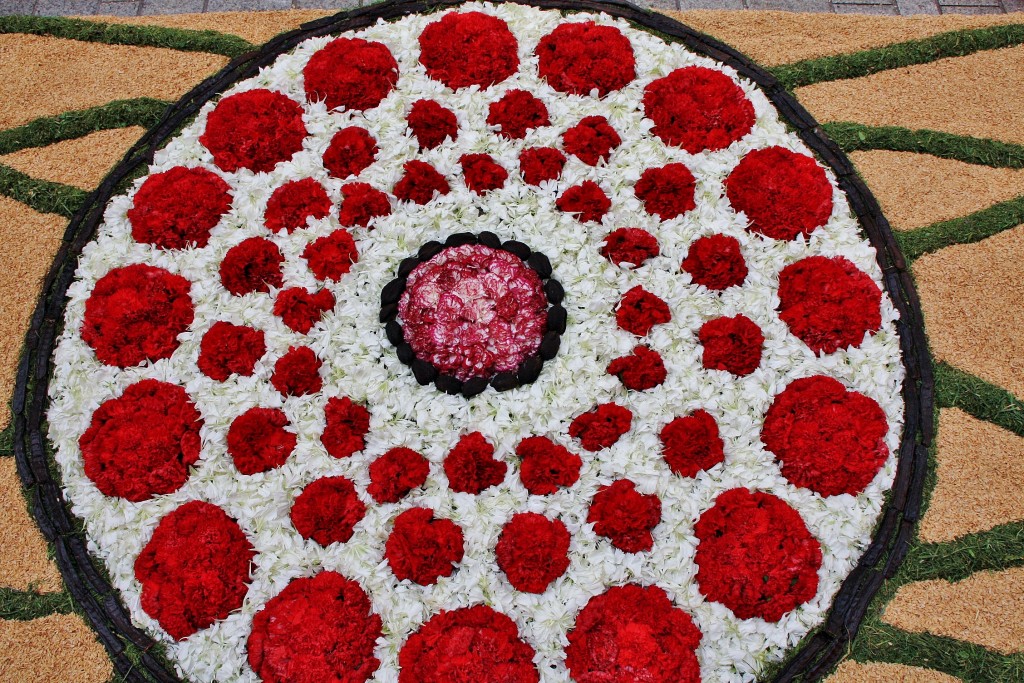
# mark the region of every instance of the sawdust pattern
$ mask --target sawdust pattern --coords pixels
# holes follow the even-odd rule
[[[961,683],[960,679],[941,672],[917,667],[886,663],[879,663],[875,662],[863,663],[847,660],[838,667],[833,675],[826,679],[825,683]]]
[[[70,613],[69,615],[53,615],[30,621],[0,621],[0,683],[27,683],[31,681],[62,683],[108,683],[113,673],[113,667],[104,649],[81,617]]]
[[[993,424],[979,420],[958,409],[940,410],[937,454],[938,466],[938,480],[927,511],[919,528],[920,539],[927,543],[947,542],[967,534],[988,530],[1000,524],[1024,519],[1024,447],[1024,439]]]
[[[818,121],[849,121],[878,126],[889,125],[931,130],[1024,144],[1024,111],[1020,98],[1024,88],[1024,45],[882,72],[861,78],[822,83],[796,89],[796,96]]]
[[[137,126],[127,128],[97,131],[81,138],[64,141],[42,148],[29,148],[0,157],[0,164],[5,164],[35,178],[62,183],[88,190],[97,187],[107,173],[124,155],[127,151],[145,132],[144,128]]]
[[[0,587],[12,588],[18,590],[34,590],[38,592],[56,592],[62,589],[60,574],[54,563],[48,560],[45,541],[28,513],[13,458],[0,458],[0,547],[6,550],[0,554]]]
[[[90,16],[86,19],[108,23],[147,25],[196,30],[212,30],[238,36],[255,44],[262,44],[280,33],[297,28],[302,24],[334,13],[326,10],[288,10],[284,11],[263,11],[247,13],[218,13],[167,15],[157,15],[122,17],[108,16]]]
[[[881,205],[884,213],[894,229],[907,230],[964,216],[1024,194],[1024,170],[996,168],[971,164],[924,154],[880,150],[853,152],[849,156]]]
[[[922,581],[901,587],[885,609],[882,621],[910,632],[924,632],[974,643],[1007,655],[1024,651],[1024,621],[1020,618],[1024,610],[1024,566],[1011,569],[992,572],[980,572],[956,583],[939,580]]]
[[[41,36],[5,34],[0,36],[0,104],[0,129],[19,125],[41,116],[52,116],[63,112],[105,104],[113,100],[146,96],[168,100],[176,100],[204,78],[228,63],[225,56],[174,51],[169,49],[100,44]]]
[[[1006,389],[1019,397],[1024,397],[1024,268],[1024,225],[1003,232],[977,243],[951,246],[920,258],[913,266],[932,350],[936,360],[944,361]]]

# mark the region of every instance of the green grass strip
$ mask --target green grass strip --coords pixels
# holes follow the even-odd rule
[[[240,37],[209,30],[201,31],[150,26],[123,25],[57,17],[5,16],[0,18],[0,33],[14,33],[50,36],[75,40],[111,44],[166,48],[182,51],[210,53],[233,57],[252,51],[255,46]]]
[[[774,67],[770,70],[788,90],[816,83],[860,77],[887,70],[935,61],[944,58],[970,55],[977,52],[1014,46],[1024,43],[1024,24],[1008,24],[1006,25],[948,32],[922,39],[898,43],[848,54],[804,60]]]
[[[25,204],[42,213],[54,213],[70,219],[82,204],[88,193],[78,188],[54,182],[36,179],[7,166],[0,164],[0,194]]]
[[[66,112],[56,116],[39,118],[19,127],[0,131],[0,155],[8,154],[22,149],[43,147],[62,141],[80,138],[96,131],[140,126],[148,129],[158,122],[169,103],[148,97],[114,101],[98,107]]]
[[[0,431],[0,457],[13,456],[13,423],[2,431]]]
[[[912,260],[924,255],[955,244],[964,244],[977,242],[1024,223],[1024,195],[992,206],[964,217],[943,221],[908,231],[896,231],[895,236],[906,258]]]
[[[885,150],[921,153],[943,158],[952,159],[971,164],[1002,168],[1024,168],[1024,146],[924,129],[916,130],[899,127],[877,127],[848,122],[823,123],[826,133],[846,152],[866,150]]]
[[[73,604],[70,596],[67,592],[38,594],[32,591],[20,591],[9,588],[0,587],[0,619],[7,620],[25,621],[35,619],[53,614],[67,614],[73,612]]]
[[[1020,436],[1024,436],[1024,402],[1006,390],[985,381],[977,377],[944,363],[938,363],[935,368],[936,394],[936,403],[941,407],[954,407],[959,408],[977,418],[997,425]]]
[[[944,579],[950,581],[960,581],[979,571],[1006,569],[1024,564],[1024,522],[1012,522],[994,528],[990,530],[968,535],[950,542],[921,544],[914,547],[901,567],[898,578],[899,583],[935,579]]]

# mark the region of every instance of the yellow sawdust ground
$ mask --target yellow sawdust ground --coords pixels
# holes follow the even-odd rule
[[[29,148],[11,154],[0,156],[0,163],[10,166],[35,178],[67,184],[88,190],[96,188],[110,169],[145,132],[141,127],[134,126],[129,128],[98,131],[82,138],[64,141],[42,148]]]
[[[959,679],[944,673],[924,668],[876,662],[862,663],[847,660],[840,665],[834,674],[827,679],[825,683],[961,683]]]
[[[113,668],[104,650],[89,627],[77,614],[53,615],[30,621],[0,621],[0,683],[108,683],[113,673]]]
[[[5,549],[0,554],[0,586],[23,591],[33,589],[38,592],[53,592],[62,590],[60,575],[54,563],[48,560],[46,545],[34,522],[29,516],[22,493],[21,483],[12,458],[2,458],[0,462],[0,509],[4,514],[0,515],[0,548]]]
[[[239,36],[255,44],[261,44],[278,34],[298,27],[302,24],[312,20],[333,13],[325,10],[298,10],[294,11],[265,11],[246,13],[218,13],[214,12],[201,14],[135,16],[129,17],[91,16],[87,19],[104,22],[140,25],[148,25],[197,30],[212,30]]]

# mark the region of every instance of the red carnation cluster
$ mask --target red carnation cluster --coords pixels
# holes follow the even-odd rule
[[[265,472],[283,465],[294,450],[297,440],[296,434],[286,429],[289,425],[288,417],[280,409],[253,407],[233,420],[227,434],[227,451],[232,458],[236,468],[241,474],[250,475]]]
[[[543,182],[558,179],[566,162],[566,158],[562,152],[554,148],[544,147],[534,147],[522,150],[519,158],[521,175],[526,183],[532,185],[539,185]]]
[[[694,283],[716,291],[721,291],[733,286],[741,285],[749,272],[741,252],[737,238],[718,234],[698,238],[691,245],[686,257],[681,264],[684,271],[690,274]]]
[[[634,188],[634,195],[643,202],[646,212],[651,215],[657,215],[662,221],[678,217],[695,208],[695,179],[688,167],[681,163],[670,163],[663,167],[649,168],[644,171]]]
[[[451,576],[464,554],[463,532],[459,526],[450,520],[436,517],[430,508],[415,507],[403,512],[395,519],[393,529],[385,545],[385,557],[394,575],[399,581],[407,579],[424,586],[435,584],[441,577]]]
[[[636,77],[634,56],[631,44],[618,28],[598,25],[590,20],[584,22],[559,24],[553,31],[541,39],[536,49],[539,73],[556,90],[563,93],[579,95],[590,95],[596,89],[598,98],[627,85]]]
[[[213,154],[214,163],[221,169],[230,172],[246,169],[256,172],[268,172],[273,170],[277,163],[290,160],[301,148],[307,133],[302,117],[302,106],[281,93],[263,89],[255,89],[224,97],[208,116],[205,131],[198,140]]]
[[[500,484],[504,479],[507,469],[507,464],[494,458],[494,448],[480,432],[473,432],[462,437],[453,449],[449,452],[444,461],[444,470],[452,491],[478,494],[487,488]]]
[[[391,205],[387,194],[365,183],[352,182],[345,185],[341,188],[343,199],[340,207],[339,218],[341,225],[348,227],[358,226],[367,227],[374,218],[391,215]]]
[[[639,228],[620,228],[611,232],[605,237],[603,245],[600,250],[600,254],[616,265],[627,263],[631,264],[634,268],[638,267],[648,259],[660,255],[660,248],[657,240],[653,234]]]
[[[237,523],[218,507],[205,502],[191,501],[177,508],[162,519],[135,562],[134,573],[142,587],[141,608],[176,640],[180,641],[224,618],[241,607],[248,588],[250,565],[256,553]]]
[[[599,404],[594,409],[575,418],[570,425],[569,432],[571,437],[579,439],[583,448],[589,451],[597,451],[611,446],[624,434],[630,430],[633,415],[630,410],[614,403]]]
[[[517,446],[516,455],[521,458],[520,469],[520,477],[524,486],[531,495],[547,495],[555,493],[561,488],[571,487],[578,480],[582,463],[580,456],[571,452],[564,447],[543,436],[534,436],[523,439]]]
[[[397,447],[388,451],[373,461],[369,467],[370,484],[367,491],[374,501],[380,504],[397,502],[406,496],[411,490],[424,484],[429,474],[430,464],[422,455],[406,447]]]
[[[325,288],[313,293],[301,287],[292,287],[280,291],[275,301],[273,312],[282,319],[285,325],[294,331],[303,334],[307,334],[315,324],[321,320],[324,313],[331,311],[335,304],[335,299],[332,293]]]
[[[856,392],[848,391],[844,385],[835,379],[819,375],[794,381],[776,396],[765,417],[761,438],[767,450],[775,454],[782,466],[782,474],[795,485],[810,489],[824,496],[860,493],[878,473],[888,457],[889,451],[884,440],[888,430],[888,424],[883,410],[873,399]]]
[[[617,358],[610,363],[607,368],[608,374],[617,375],[627,390],[642,391],[653,388],[663,383],[668,375],[662,358],[660,354],[646,346],[639,345],[633,348],[632,354]]]
[[[222,178],[204,168],[187,168],[179,166],[164,172],[151,175],[142,184],[133,198],[133,207],[126,212],[131,226],[132,236],[137,242],[150,244],[163,249],[202,248],[208,244],[211,231],[231,206],[230,188]]]
[[[594,221],[598,223],[611,207],[611,201],[596,182],[586,180],[580,184],[569,188],[556,200],[556,206],[560,211],[575,214],[578,220],[582,222]]]
[[[399,683],[538,683],[539,675],[533,663],[535,652],[531,646],[519,638],[518,628],[513,620],[485,605],[441,612],[427,621],[419,630],[410,636],[399,653]]]
[[[445,177],[441,174],[430,164],[419,160],[411,160],[404,164],[404,173],[393,189],[393,193],[399,200],[410,201],[422,205],[433,199],[435,192],[442,196],[449,193],[450,187]]]
[[[434,149],[448,139],[455,140],[458,136],[458,122],[455,114],[435,101],[425,99],[421,99],[414,102],[407,117],[408,126],[416,138],[421,150]]]
[[[230,248],[224,257],[219,268],[220,279],[224,287],[233,295],[240,296],[257,292],[269,292],[271,288],[280,288],[284,282],[281,266],[285,259],[278,246],[269,240],[258,237],[251,237]]]
[[[655,325],[669,322],[672,317],[669,307],[660,297],[645,290],[639,285],[627,291],[623,296],[616,310],[616,319],[619,327],[638,336],[646,336]]]
[[[95,351],[97,359],[104,364],[123,368],[170,357],[179,346],[178,335],[187,330],[195,317],[190,293],[191,282],[160,268],[142,264],[136,264],[113,269],[97,281],[86,302],[81,337]]]
[[[665,425],[660,434],[663,457],[673,472],[684,477],[695,477],[699,472],[707,470],[724,461],[724,444],[720,436],[717,424],[712,415],[703,409],[698,409],[690,415],[676,418]]]
[[[776,623],[787,613],[816,596],[818,584],[818,571],[822,563],[820,544],[808,530],[798,512],[776,496],[740,488],[720,494],[711,509],[703,513],[694,528],[698,543],[695,559],[698,569],[696,579],[701,593],[709,600],[722,603],[742,619],[759,618]]]
[[[613,546],[625,552],[634,553],[651,550],[653,543],[652,531],[661,520],[661,501],[656,494],[642,494],[635,490],[635,485],[632,481],[621,479],[600,488],[594,497],[588,515],[587,521],[594,524],[594,532],[609,539]]]
[[[249,664],[263,683],[309,683],[327,681],[339,683],[366,683],[381,664],[374,654],[377,640],[382,636],[382,622],[380,617],[372,612],[370,600],[358,583],[332,571],[323,571],[314,577],[294,579],[260,611],[256,613],[246,647]]]
[[[516,72],[519,66],[518,45],[506,22],[499,18],[479,12],[450,12],[439,20],[427,25],[420,35],[420,61],[429,77],[455,89],[476,85],[485,88],[505,80]]]
[[[476,194],[481,195],[486,192],[503,187],[508,177],[508,172],[493,159],[489,154],[466,154],[461,156],[459,162],[462,167],[465,181],[468,188]]]
[[[733,317],[721,317],[705,322],[699,330],[698,337],[703,348],[702,363],[705,368],[727,371],[738,376],[750,375],[760,365],[765,338],[759,326],[747,317],[741,314]]]
[[[312,56],[303,70],[303,77],[306,97],[309,102],[323,101],[329,111],[339,107],[359,111],[376,107],[396,85],[399,76],[398,65],[388,48],[382,43],[344,37],[333,40]]]
[[[290,233],[307,225],[308,220],[325,218],[330,214],[331,201],[322,185],[313,178],[305,178],[300,180],[288,182],[277,188],[270,196],[264,216],[264,223],[269,230],[276,233],[283,231]]]
[[[544,592],[550,584],[563,574],[570,564],[568,553],[571,538],[565,524],[558,520],[551,520],[538,513],[517,513],[502,529],[495,550],[497,563],[515,589],[523,592],[539,594]]]
[[[566,665],[573,680],[582,683],[701,683],[700,666],[696,654],[702,635],[690,616],[681,609],[674,607],[664,590],[658,587],[629,584],[610,588],[606,592],[591,599],[577,617],[574,628],[568,634]]]
[[[273,373],[271,377],[271,384],[284,396],[300,396],[320,392],[323,383],[319,371],[322,363],[310,347],[291,347],[275,364]]]
[[[266,351],[265,336],[263,331],[245,326],[239,326],[219,320],[205,333],[201,342],[197,365],[200,371],[212,379],[224,382],[233,374],[250,376],[254,373],[256,364]]]
[[[528,131],[540,127],[550,125],[550,121],[547,109],[542,101],[527,91],[516,89],[509,91],[500,99],[490,104],[487,122],[489,126],[497,127],[498,135],[510,139],[523,139]]]
[[[85,473],[104,495],[121,497],[132,502],[138,502],[178,490],[187,480],[190,468],[199,458],[201,443],[199,431],[203,424],[200,414],[182,387],[147,378],[131,385],[118,397],[103,402],[93,414],[89,427],[79,439]]]
[[[652,82],[645,88],[643,100],[645,115],[655,123],[652,132],[667,144],[679,147],[694,154],[708,150],[713,151],[723,149],[744,136],[751,130],[755,121],[754,108],[741,89],[730,77],[719,71],[705,67],[692,66],[678,69],[665,76]]]
[[[803,341],[816,353],[832,353],[842,348],[859,347],[867,333],[879,330],[881,326],[881,291],[868,275],[861,271],[850,261],[842,257],[811,256],[788,266],[780,272],[779,299],[779,316],[788,326],[791,332]]]
[[[618,134],[608,123],[607,119],[602,116],[589,116],[584,118],[575,126],[569,129],[564,133],[562,138],[565,151],[575,156],[588,165],[595,166],[601,161],[607,161],[612,151],[621,144],[621,138]]]
[[[345,228],[340,228],[327,235],[316,239],[308,244],[302,253],[302,258],[306,260],[313,275],[320,281],[338,281],[351,270],[352,265],[358,261],[359,255],[355,242],[351,234]]]
[[[366,506],[358,496],[352,481],[342,476],[320,478],[309,484],[294,501],[290,514],[291,521],[296,529],[303,538],[311,539],[322,546],[350,541],[354,533],[354,526],[365,517]]]
[[[358,175],[373,163],[379,150],[375,138],[366,130],[358,126],[351,126],[340,130],[334,134],[323,156],[323,165],[331,176],[342,179]]]
[[[321,438],[321,442],[330,456],[337,458],[346,458],[365,448],[365,436],[369,432],[370,412],[363,406],[354,402],[347,397],[330,397],[325,407],[325,416],[326,426]]]

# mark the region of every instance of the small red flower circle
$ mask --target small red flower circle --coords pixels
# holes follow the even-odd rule
[[[724,444],[720,436],[717,424],[712,415],[703,409],[698,409],[688,416],[678,417],[667,423],[660,433],[663,457],[672,471],[683,477],[695,477],[699,472],[707,470],[724,461]]]
[[[343,198],[340,208],[339,217],[340,224],[347,227],[357,226],[366,228],[374,218],[388,216],[391,212],[391,205],[387,194],[365,183],[352,182],[341,187]]]
[[[563,212],[575,214],[577,219],[582,222],[594,221],[599,223],[611,206],[611,201],[598,184],[590,180],[586,180],[580,184],[569,188],[556,200],[556,207]]]
[[[320,322],[324,314],[332,310],[335,304],[335,298],[329,290],[322,289],[314,293],[300,287],[282,289],[278,294],[273,309],[274,314],[281,318],[285,325],[294,331],[306,335],[316,323]]]
[[[508,177],[508,172],[489,155],[481,153],[482,154],[466,154],[461,156],[459,160],[464,176],[467,187],[476,194],[481,195],[489,191],[502,188]]]
[[[269,292],[271,288],[280,288],[283,284],[283,275],[281,266],[285,259],[278,246],[272,241],[258,237],[251,237],[229,249],[223,259],[219,268],[220,279],[224,287],[232,294],[238,296],[259,292]]]
[[[358,126],[351,126],[343,129],[334,134],[328,147],[323,156],[323,164],[328,173],[332,176],[343,180],[353,176],[357,176],[373,163],[379,150],[375,138],[366,130]]]
[[[681,163],[670,163],[663,167],[648,168],[643,173],[634,188],[634,195],[643,202],[646,212],[651,215],[656,215],[662,220],[668,220],[678,217],[695,208],[695,178],[687,166]]]
[[[503,97],[489,105],[487,124],[496,127],[499,136],[510,139],[523,139],[529,130],[550,125],[550,121],[547,109],[542,101],[527,91],[514,89],[507,92]]]
[[[369,432],[370,412],[363,406],[354,402],[348,397],[330,397],[325,408],[326,427],[321,437],[321,442],[330,456],[337,458],[345,458],[365,449],[365,436]]]
[[[580,456],[542,436],[534,436],[523,439],[516,448],[516,455],[521,458],[520,469],[520,477],[524,486],[531,495],[547,495],[555,493],[561,488],[571,487],[578,480],[582,463]]]
[[[656,237],[650,233],[639,228],[620,228],[611,232],[605,237],[603,245],[600,250],[600,254],[619,267],[626,262],[635,268],[643,264],[647,259],[657,257],[660,253],[660,248]]]
[[[656,494],[643,494],[635,490],[635,483],[621,478],[610,485],[602,486],[595,495],[589,511],[587,521],[594,524],[594,532],[609,539],[613,546],[625,552],[635,553],[652,550],[653,544],[652,531],[661,520],[661,501]]]
[[[740,244],[736,238],[719,234],[699,238],[692,243],[686,257],[681,264],[684,271],[689,273],[694,283],[716,291],[721,291],[733,286],[741,285],[749,272],[740,249]]]
[[[602,97],[629,84],[636,76],[635,67],[635,57],[629,40],[615,27],[598,25],[591,21],[572,23],[563,23],[541,39],[536,49],[539,73],[556,90],[563,93],[579,95],[590,95],[596,89],[598,97]]]
[[[352,265],[358,261],[359,255],[355,242],[351,234],[345,228],[340,228],[327,235],[316,239],[308,244],[303,251],[302,258],[306,260],[313,275],[320,281],[338,281],[351,270]]]
[[[214,162],[220,169],[230,172],[246,169],[256,172],[269,172],[280,162],[287,161],[300,150],[307,133],[302,116],[302,107],[284,94],[264,89],[255,89],[224,97],[208,116],[205,131],[198,140],[212,153]]]
[[[565,151],[575,156],[588,165],[595,166],[602,161],[607,161],[612,151],[621,144],[621,138],[618,134],[608,123],[607,119],[602,116],[589,116],[584,118],[575,126],[566,130],[562,137],[563,145]]]
[[[310,219],[322,219],[329,215],[332,203],[323,186],[313,178],[305,178],[300,180],[288,182],[277,188],[270,197],[264,216],[264,223],[268,229],[275,233],[285,232],[290,233],[305,227]]]
[[[507,464],[494,458],[494,448],[480,432],[473,432],[462,437],[445,458],[443,467],[452,491],[478,494],[490,487],[499,485],[504,479],[507,469]]]
[[[280,409],[253,407],[233,420],[227,434],[227,450],[239,472],[245,475],[250,475],[265,472],[283,465],[291,454],[297,442],[296,434],[286,429],[289,425],[288,417]]]
[[[668,375],[662,358],[660,354],[646,346],[637,345],[631,354],[617,358],[610,363],[607,368],[608,374],[616,375],[627,389],[638,391],[644,391],[655,387],[663,383]]]
[[[765,338],[759,326],[747,317],[741,314],[733,317],[721,317],[705,322],[699,330],[698,337],[703,348],[702,363],[705,368],[726,371],[738,376],[750,375],[760,365]]]
[[[616,310],[616,319],[619,327],[638,336],[646,336],[655,325],[669,322],[672,317],[669,307],[660,297],[645,290],[641,286],[637,285],[624,294]]]
[[[311,102],[324,101],[329,111],[343,106],[347,110],[361,111],[378,106],[396,85],[399,77],[398,65],[390,51],[384,44],[356,38],[342,38],[333,40],[312,56],[303,70],[304,86],[307,100]]]
[[[365,516],[366,506],[358,496],[352,481],[342,476],[319,478],[308,485],[295,499],[290,514],[291,521],[301,536],[306,539],[311,539],[322,546],[349,541],[354,534],[354,528]]]
[[[727,74],[705,67],[692,66],[677,69],[666,76],[652,82],[645,88],[643,102],[645,115],[655,123],[651,132],[667,144],[679,147],[691,153],[724,149],[750,132],[755,120],[754,108],[740,87]]]
[[[424,586],[435,584],[440,578],[451,576],[464,554],[463,533],[460,527],[449,519],[436,518],[432,509],[417,507],[402,512],[395,520],[393,529],[385,545],[385,557],[398,581],[407,579]]]
[[[271,384],[284,396],[300,396],[320,392],[323,383],[319,371],[322,363],[311,348],[303,346],[301,347],[291,347],[275,364],[273,373],[271,377]]]
[[[599,404],[594,409],[575,418],[568,429],[571,437],[579,439],[583,448],[589,451],[597,451],[609,447],[618,441],[621,436],[628,432],[631,426],[633,414],[630,410],[614,403]]]
[[[394,187],[393,192],[398,199],[404,201],[410,201],[422,205],[428,203],[434,196],[435,192],[439,195],[445,195],[449,193],[450,187],[445,177],[441,174],[430,164],[419,160],[411,160],[404,164],[404,174]]]
[[[419,41],[421,50],[420,61],[429,77],[455,89],[476,85],[485,88],[505,80],[516,72],[519,66],[518,45],[506,22],[499,18],[479,12],[450,12],[439,20],[428,24],[421,34]]]
[[[212,379],[223,382],[233,374],[244,376],[250,376],[254,373],[256,364],[266,351],[265,336],[263,331],[249,327],[235,325],[219,320],[205,333],[201,342],[197,365],[200,371]]]
[[[539,594],[544,592],[548,586],[565,572],[570,563],[568,553],[571,537],[564,523],[559,520],[551,520],[538,513],[518,513],[503,527],[495,549],[497,564],[515,589],[523,592]]]
[[[425,99],[421,99],[414,102],[407,117],[408,126],[416,138],[421,150],[434,149],[447,139],[456,140],[458,136],[458,122],[455,114],[435,101]]]
[[[179,166],[164,172],[151,175],[142,184],[133,198],[133,207],[126,212],[132,231],[132,236],[137,242],[150,244],[163,249],[202,248],[208,244],[211,230],[231,207],[230,187],[222,178],[203,168],[187,168]]]
[[[546,181],[555,180],[559,177],[566,162],[566,158],[562,152],[554,148],[544,147],[525,148],[521,153],[519,158],[520,166],[520,171],[525,182],[531,185],[539,185]]]
[[[369,467],[370,484],[367,490],[370,496],[379,504],[398,502],[412,490],[424,484],[429,474],[430,464],[422,455],[406,447],[397,447],[388,451],[373,461]]]

